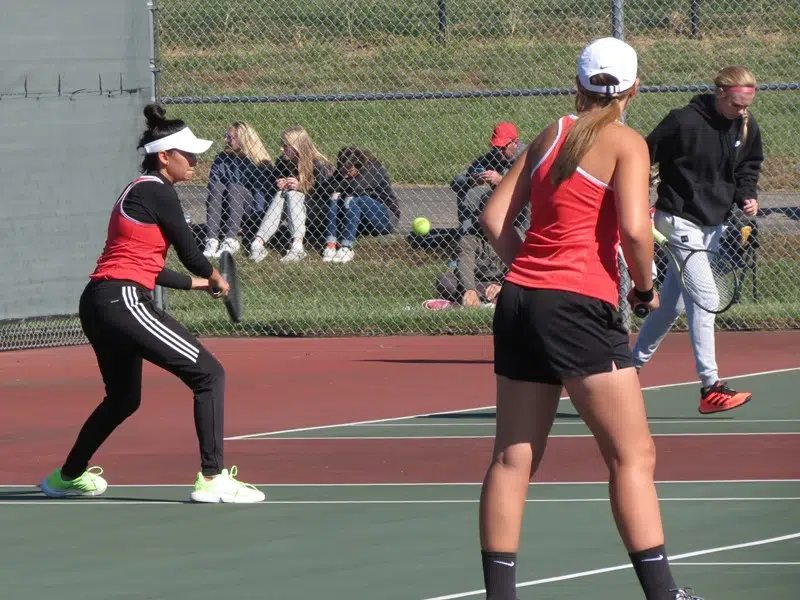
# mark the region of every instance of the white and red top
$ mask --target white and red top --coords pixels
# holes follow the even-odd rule
[[[531,176],[531,220],[522,247],[509,269],[506,280],[524,287],[560,290],[573,292],[605,301],[616,306],[618,301],[619,272],[617,254],[620,241],[614,189],[578,167],[572,176],[557,187],[550,181],[550,169],[577,117],[570,115],[559,119],[556,138],[534,169]]]
[[[95,281],[110,280],[121,280],[135,282],[150,290],[157,284],[188,289],[192,283],[190,277],[165,269],[166,256],[170,246],[174,245],[181,262],[193,273],[199,277],[209,277],[214,269],[200,251],[184,218],[177,194],[172,185],[156,175],[148,174],[138,178],[129,184],[118,198],[112,210],[104,249],[90,278]]]

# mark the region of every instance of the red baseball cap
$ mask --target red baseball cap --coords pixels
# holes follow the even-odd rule
[[[515,125],[509,122],[502,122],[494,128],[490,143],[494,147],[501,148],[518,139],[518,131]]]

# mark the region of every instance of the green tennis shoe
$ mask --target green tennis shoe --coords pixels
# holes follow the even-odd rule
[[[60,469],[56,469],[40,483],[39,487],[46,496],[54,498],[58,498],[80,496],[98,496],[103,494],[107,488],[107,483],[105,479],[100,476],[103,472],[102,468],[98,466],[94,466],[88,468],[85,472],[75,479],[67,480],[62,478]]]
[[[265,494],[252,485],[238,481],[235,477],[238,472],[237,467],[233,466],[230,470],[224,468],[220,474],[207,481],[201,473],[197,473],[197,478],[192,492],[190,496],[192,501],[203,503],[257,503],[265,500]]]

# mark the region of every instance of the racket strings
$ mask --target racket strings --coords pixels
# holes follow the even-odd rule
[[[703,309],[713,313],[721,312],[728,308],[734,301],[737,287],[737,278],[732,263],[718,253],[707,251],[694,251],[687,257],[683,267],[683,280],[685,289],[695,303]]]

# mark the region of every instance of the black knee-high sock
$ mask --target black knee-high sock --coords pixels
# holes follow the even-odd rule
[[[672,575],[664,544],[653,548],[628,554],[630,558],[647,600],[674,600],[676,585]]]
[[[517,557],[516,553],[502,552],[494,552],[482,550],[482,563],[485,587],[487,592],[486,600],[516,600],[516,567]]]

